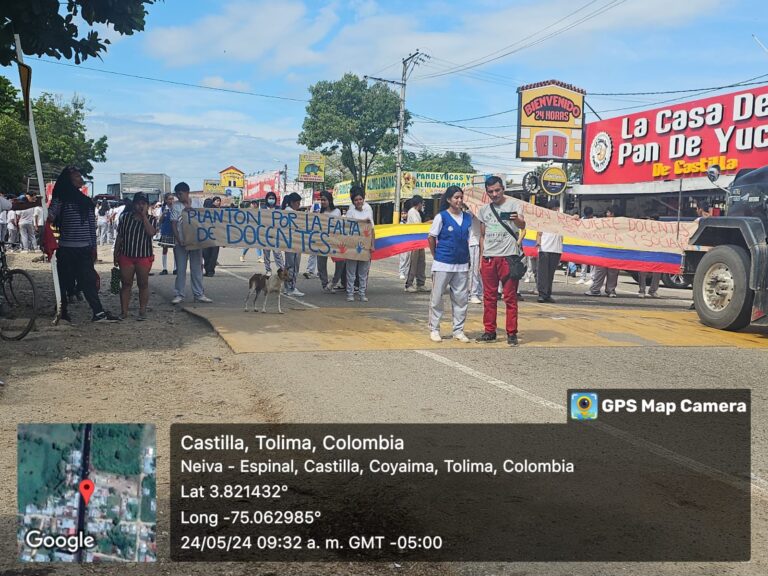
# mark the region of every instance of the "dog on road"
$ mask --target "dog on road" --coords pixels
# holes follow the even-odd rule
[[[256,301],[260,293],[264,292],[265,296],[262,308],[262,313],[266,313],[266,308],[268,297],[270,293],[277,293],[278,301],[278,312],[282,315],[281,302],[281,291],[283,284],[288,278],[288,273],[286,269],[279,268],[276,274],[268,276],[261,273],[255,273],[249,280],[249,291],[245,301],[245,311],[248,312],[248,302],[253,295],[253,311],[256,312]]]

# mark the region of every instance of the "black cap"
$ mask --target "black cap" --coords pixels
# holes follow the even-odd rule
[[[140,192],[136,193],[133,197],[132,202],[135,203],[142,201],[148,204],[148,199],[146,195]]]

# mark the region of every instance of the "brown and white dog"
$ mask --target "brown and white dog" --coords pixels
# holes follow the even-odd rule
[[[262,313],[266,312],[267,299],[270,293],[276,292],[278,296],[278,312],[282,315],[281,302],[281,291],[283,284],[289,277],[287,270],[279,267],[276,274],[268,276],[260,273],[253,274],[249,280],[249,291],[245,301],[245,311],[248,312],[248,302],[253,294],[253,311],[256,312],[256,300],[261,292],[265,293],[264,302],[262,308]]]

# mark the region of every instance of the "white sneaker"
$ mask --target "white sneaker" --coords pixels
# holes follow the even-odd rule
[[[591,286],[593,284],[593,280],[589,279],[584,283],[586,287],[587,286]]]
[[[361,302],[367,302],[370,300],[364,294],[359,296],[361,297],[359,298]]]
[[[349,302],[354,302],[354,296],[349,295],[346,297],[346,301]]]
[[[258,263],[264,263],[264,259],[263,257],[259,257],[257,260]]]
[[[194,300],[195,302],[206,303],[211,303],[214,301],[208,297],[204,295],[203,295],[199,297],[195,297]]]
[[[406,276],[402,274],[400,274],[399,277],[400,280],[406,280]]]
[[[442,338],[439,331],[431,331],[430,334],[430,339],[434,342],[441,342]]]
[[[296,289],[293,289],[288,295],[296,297],[301,297],[305,296],[305,294]]]
[[[644,292],[640,292],[639,294],[638,292],[638,297],[641,298],[641,299],[646,297],[646,294]]]
[[[240,258],[240,262],[244,262],[246,261],[245,256],[242,256],[241,254]]]
[[[404,291],[410,293],[415,293],[418,291],[416,287],[412,285],[407,287],[406,287]]]
[[[579,278],[579,280],[577,280],[576,284],[584,284],[585,282],[585,280],[583,278]]]
[[[180,296],[175,296],[171,301],[172,304],[178,304],[184,301],[184,297]]]
[[[482,300],[476,296],[472,296],[470,300],[471,303],[474,304],[482,304]]]
[[[470,343],[470,339],[462,332],[458,332],[460,333],[456,333],[453,335],[453,339],[457,340],[463,343]]]

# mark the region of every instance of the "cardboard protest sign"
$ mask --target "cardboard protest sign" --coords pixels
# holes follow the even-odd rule
[[[519,200],[528,230],[560,234],[567,237],[634,250],[676,253],[682,253],[698,225],[693,222],[672,222],[627,218],[602,218],[582,219]],[[472,187],[465,190],[464,201],[474,214],[484,205],[490,201],[482,187]]]
[[[193,249],[216,246],[250,247],[354,260],[370,260],[373,232],[373,225],[367,222],[315,213],[274,210],[260,210],[229,208],[186,209],[182,214],[181,227],[182,238],[186,248]]]

